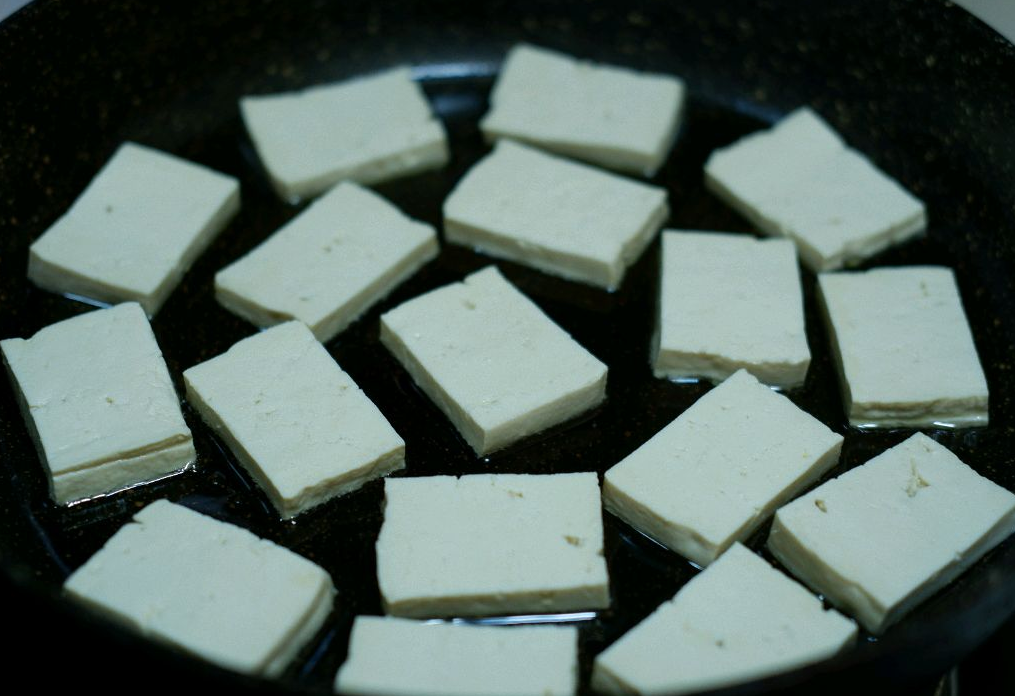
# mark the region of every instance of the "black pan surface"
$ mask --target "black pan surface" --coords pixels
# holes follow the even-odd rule
[[[667,227],[750,231],[750,226],[703,189],[701,167],[710,150],[766,125],[801,104],[811,104],[854,145],[927,202],[931,221],[927,237],[883,253],[864,266],[940,263],[954,267],[991,390],[991,425],[985,429],[929,432],[979,472],[1015,491],[1015,131],[1015,50],[963,11],[943,2],[638,2],[539,2],[467,4],[371,2],[85,3],[38,0],[0,27],[0,338],[24,336],[91,307],[32,287],[25,277],[28,245],[62,213],[122,141],[135,139],[239,177],[244,206],[152,321],[180,393],[182,370],[220,353],[255,329],[215,304],[212,275],[300,211],[279,201],[269,189],[238,116],[237,98],[337,80],[404,63],[411,64],[449,130],[453,157],[447,169],[376,187],[409,214],[440,227],[440,202],[464,171],[486,151],[476,126],[499,62],[510,45],[525,40],[593,59],[682,75],[692,96],[673,156],[653,181],[669,188],[672,213]],[[358,613],[381,613],[372,550],[382,518],[380,481],[285,524],[188,405],[184,408],[200,454],[195,470],[155,484],[69,508],[56,508],[7,380],[0,383],[0,603],[16,646],[7,663],[40,686],[93,684],[107,691],[212,688],[229,691],[327,691],[344,656],[350,622]],[[340,596],[327,628],[277,683],[239,677],[142,641],[62,600],[59,584],[141,506],[163,496],[240,525],[308,556],[331,572]],[[487,458],[478,459],[378,342],[378,314],[426,290],[451,282],[492,261],[461,247],[445,246],[440,257],[326,346],[407,440],[407,475],[606,470],[680,413],[708,388],[652,379],[647,360],[659,260],[656,242],[612,295],[499,261],[505,275],[611,368],[607,403],[593,413]],[[851,693],[922,688],[984,640],[1015,612],[1015,539],[1010,539],[878,641],[864,635],[856,649],[829,662],[734,690]],[[606,514],[607,552],[614,606],[580,623],[584,690],[592,657],[691,579],[697,569]],[[803,273],[813,363],[806,385],[788,396],[847,438],[836,476],[910,436],[911,430],[864,432],[847,428],[815,303],[813,274]],[[763,554],[767,526],[748,544]]]

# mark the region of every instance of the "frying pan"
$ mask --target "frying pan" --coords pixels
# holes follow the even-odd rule
[[[0,337],[24,336],[90,307],[34,288],[25,278],[28,245],[60,215],[123,140],[135,140],[216,168],[241,179],[244,209],[188,274],[152,323],[179,390],[182,370],[220,353],[255,330],[214,303],[211,277],[299,211],[273,196],[238,117],[237,100],[243,94],[273,92],[355,76],[400,63],[411,64],[449,130],[453,158],[446,169],[377,187],[407,213],[439,227],[441,201],[455,181],[486,149],[475,125],[506,48],[523,40],[606,62],[678,74],[687,80],[691,102],[675,151],[655,180],[669,189],[673,211],[668,227],[749,231],[748,225],[703,189],[701,166],[710,150],[769,123],[800,104],[811,104],[854,145],[929,204],[928,236],[881,254],[864,265],[935,263],[954,267],[991,390],[991,424],[986,429],[930,432],[979,472],[1015,491],[1015,315],[1015,51],[965,12],[943,2],[722,2],[493,2],[485,3],[309,2],[99,3],[38,0],[0,26]],[[280,523],[259,491],[185,404],[200,456],[195,471],[69,509],[48,501],[45,479],[6,379],[0,387],[0,604],[13,645],[3,658],[11,676],[27,677],[34,688],[96,686],[108,692],[197,688],[253,693],[327,691],[344,654],[353,615],[380,612],[372,547],[381,521],[382,486],[378,481],[287,523]],[[163,496],[240,525],[314,559],[331,573],[340,592],[326,630],[276,683],[238,676],[137,638],[61,599],[59,584],[141,506]],[[445,246],[440,257],[327,346],[408,442],[408,474],[603,470],[636,448],[708,389],[652,379],[647,354],[657,280],[657,242],[630,271],[622,288],[611,295],[508,263],[498,263],[505,275],[611,368],[607,403],[587,416],[485,459],[477,459],[378,342],[377,318],[385,309],[492,262],[464,248]],[[986,639],[1015,612],[1015,539],[1010,539],[879,640],[863,636],[856,649],[830,661],[733,689],[729,693],[879,693],[923,688]],[[583,690],[592,657],[651,611],[698,571],[608,515],[605,520],[614,607],[580,622]],[[814,299],[814,276],[804,272],[805,301],[813,363],[806,385],[788,396],[847,438],[836,476],[906,438],[910,430],[862,432],[847,428]],[[748,542],[763,555],[766,527]]]

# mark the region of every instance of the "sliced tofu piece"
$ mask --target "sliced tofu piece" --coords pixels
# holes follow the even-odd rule
[[[584,349],[491,266],[456,282],[408,301],[381,316],[380,339],[424,391],[444,413],[478,455],[486,454],[587,411],[604,400],[607,367]]]
[[[358,616],[354,623],[349,643],[349,656],[336,675],[335,691],[354,696],[570,696],[576,692],[578,667],[577,630],[574,626],[490,626],[412,621],[394,617]]]
[[[787,239],[758,240],[746,235],[703,232],[665,231],[662,236],[662,263],[658,317],[653,360],[654,374],[665,379],[702,377],[720,382],[744,367],[764,383],[788,389],[803,384],[811,360],[805,330],[801,282],[794,245]]]
[[[604,507],[649,537],[702,566],[708,565],[736,541],[743,541],[765,521],[775,509],[804,490],[837,462],[843,438],[742,369],[706,394],[642,446],[606,472],[604,479]]]
[[[664,189],[635,182],[600,170],[546,154],[510,141],[499,141],[493,152],[471,168],[443,204],[446,241],[469,246],[493,256],[508,259],[555,275],[609,289],[618,288],[628,268],[638,259],[668,216],[667,194]]]
[[[386,479],[385,484],[385,515],[377,543],[377,574],[386,613],[413,618],[433,617],[538,614],[607,608],[610,603],[606,563],[603,554],[603,532],[597,475],[593,473],[543,475],[487,474]]]
[[[282,324],[235,343],[226,353],[184,371],[188,401],[224,442],[286,520],[328,500],[360,488],[366,482],[404,467],[405,444],[374,404],[342,370],[304,324],[295,321]]]
[[[163,642],[228,669],[269,677],[279,676],[297,654],[313,638],[331,612],[335,591],[329,574],[310,561],[270,541],[263,540],[244,529],[214,519],[162,499],[145,507],[64,583],[65,594],[149,638]]]
[[[165,153],[130,142],[123,144],[64,215],[30,246],[28,278],[43,289],[108,303],[137,301],[150,317],[156,313],[196,259],[239,210],[239,187],[237,179]]]
[[[868,630],[877,635],[958,576],[1015,530],[1015,495],[976,473],[946,448],[920,432],[882,454],[811,491],[777,511],[768,541],[769,549],[790,572],[854,617]]]
[[[111,308],[93,311],[47,326],[29,339],[8,339],[0,342],[6,366],[27,425],[49,477],[50,494],[59,505],[71,503],[163,477],[186,467],[196,459],[191,433],[184,420],[168,369],[143,309],[137,303],[124,303]]]
[[[627,696],[631,694],[681,694],[736,684],[786,671],[833,656],[853,644],[857,634],[856,625],[833,610],[825,610],[819,599],[738,543],[687,584],[671,599],[595,658],[591,686],[600,693]]]
[[[413,81],[410,69],[405,66],[333,84],[315,86],[296,92],[244,97],[239,103],[242,117],[259,156],[279,196],[292,202],[316,196],[344,179],[367,185],[441,167],[448,161],[447,141],[443,125],[434,115],[420,86]]]
[[[304,321],[319,341],[327,342],[427,262],[436,257],[439,249],[435,230],[430,226],[410,219],[380,196],[353,183],[340,184],[246,255],[218,272],[215,277],[216,298],[223,306],[260,327],[271,326],[292,319]]]
[[[673,144],[682,117],[685,93],[684,83],[676,76],[641,72],[625,68],[581,61],[559,52],[520,43],[510,50],[490,96],[491,108],[479,124],[488,141],[508,137],[591,163],[651,177],[664,162]]]
[[[967,427],[988,425],[988,386],[963,308],[953,271],[944,267],[875,268],[867,272],[820,274],[819,295],[840,379],[844,407],[851,425],[861,427]]]
[[[752,134],[712,153],[705,165],[706,186],[766,234],[790,237],[797,245],[801,260],[814,271],[832,270],[865,260],[887,247],[908,239],[926,230],[926,212],[924,204],[859,153],[849,147],[815,112],[806,107],[796,110],[768,130]]]

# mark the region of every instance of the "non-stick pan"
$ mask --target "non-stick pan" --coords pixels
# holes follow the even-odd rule
[[[441,202],[455,181],[486,149],[476,125],[500,61],[509,46],[524,40],[597,60],[681,75],[690,87],[688,115],[670,160],[654,180],[669,189],[672,212],[668,227],[748,231],[751,227],[702,188],[702,165],[709,152],[805,103],[815,108],[855,146],[928,203],[929,234],[871,259],[865,266],[931,263],[954,267],[992,393],[989,428],[929,432],[981,473],[1015,491],[1015,120],[1015,53],[1010,45],[961,10],[943,2],[877,0],[837,3],[756,1],[411,3],[407,2],[65,2],[38,0],[0,27],[0,337],[24,336],[91,307],[32,287],[25,277],[28,245],[64,211],[122,140],[140,141],[237,176],[242,184],[243,210],[195,265],[152,323],[179,389],[182,370],[221,352],[255,329],[215,304],[212,275],[300,211],[272,194],[238,116],[237,98],[356,76],[397,64],[410,64],[448,127],[453,155],[446,169],[376,187],[409,214],[440,226]],[[194,470],[155,484],[68,508],[56,507],[7,380],[0,387],[0,554],[6,678],[29,678],[29,688],[97,688],[107,692],[195,689],[325,692],[344,657],[349,627],[356,613],[380,613],[373,546],[382,518],[379,481],[286,524],[186,404],[200,457]],[[276,683],[239,677],[139,639],[61,599],[60,583],[142,505],[163,496],[240,525],[314,559],[332,574],[340,595],[327,628]],[[607,402],[592,414],[485,459],[477,458],[377,341],[379,313],[492,262],[463,247],[445,246],[440,257],[326,346],[407,439],[408,474],[604,470],[637,447],[707,390],[707,385],[670,383],[651,377],[647,351],[658,281],[656,242],[612,295],[500,261],[504,274],[611,368]],[[996,630],[1015,611],[1015,539],[1010,539],[881,638],[862,637],[856,649],[831,661],[738,689],[833,693],[887,692],[926,686]],[[591,658],[694,576],[697,569],[606,514],[607,553],[614,603],[610,610],[581,620],[582,688],[586,689]],[[847,438],[836,476],[909,436],[910,430],[864,432],[847,428],[815,303],[813,274],[803,273],[813,363],[806,385],[788,396]],[[765,528],[749,544],[764,555]]]

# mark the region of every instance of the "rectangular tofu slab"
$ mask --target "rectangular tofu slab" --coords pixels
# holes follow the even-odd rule
[[[805,107],[791,113],[768,130],[752,134],[712,153],[705,165],[706,186],[766,234],[789,237],[797,244],[801,260],[814,271],[831,270],[863,261],[882,250],[923,232],[926,226],[925,205],[842,140],[815,112]]]
[[[43,289],[109,303],[137,301],[150,317],[156,313],[196,259],[239,210],[239,186],[236,179],[166,153],[129,142],[122,145],[65,214],[30,246],[28,278]]]
[[[964,311],[953,271],[944,267],[919,266],[875,269],[866,272],[819,274],[819,297],[839,375],[845,410],[851,425],[862,427],[967,427],[988,425],[988,387]]]
[[[742,369],[709,392],[634,452],[606,472],[604,479],[604,504],[606,509],[643,533],[701,566],[708,565],[736,541],[743,541],[767,519],[775,509],[805,489],[837,462],[843,439],[785,397],[774,392]]]
[[[1015,530],[1015,495],[976,473],[946,448],[920,432],[882,454],[811,491],[777,511],[768,541],[769,549],[790,572],[859,621],[868,630],[877,635],[963,572]]]
[[[157,479],[187,467],[196,457],[191,433],[184,420],[170,374],[144,311],[137,303],[124,303],[111,308],[93,311],[47,326],[28,339],[17,338],[0,341],[5,363],[27,425],[49,477],[50,495],[59,504],[71,503]]]
[[[610,603],[606,563],[603,554],[603,529],[597,475],[590,473],[544,475],[479,475],[394,478],[385,480],[385,516],[376,546],[378,581],[386,613],[415,618],[433,617],[538,614],[606,608]]]
[[[658,317],[653,362],[655,376],[665,378],[706,378],[718,382],[745,367],[762,382],[785,389],[803,384],[811,360],[805,330],[801,282],[794,245],[787,239],[758,240],[747,235],[701,232],[665,231],[662,236],[662,262]]]
[[[456,283],[439,288],[400,305],[381,317],[380,339],[424,392],[435,402],[478,455],[487,454],[587,411],[605,399],[607,367],[576,342],[502,276],[495,267],[488,267]]]
[[[484,626],[464,624],[421,622],[391,617],[359,616],[354,623],[349,643],[349,657],[337,673],[335,691],[355,696],[570,696],[576,692],[578,667],[577,630],[574,626]]]
[[[314,202],[303,212],[246,255],[218,272],[215,277],[215,297],[223,306],[258,326],[268,327],[293,318],[306,323],[320,342],[328,341],[438,254],[437,237],[433,227],[410,219],[378,195],[353,183],[344,182]]]
[[[498,142],[493,152],[471,168],[444,202],[445,240],[563,277],[609,289],[617,289],[628,269],[640,256],[669,215],[666,190],[642,184],[505,140]]]
[[[684,83],[675,76],[640,72],[626,68],[581,61],[561,53],[521,43],[510,50],[490,96],[491,108],[479,124],[488,141],[506,137],[595,164],[646,176],[653,176],[669,155],[681,120],[685,94]]]
[[[244,529],[214,519],[162,499],[144,508],[66,581],[63,591],[70,597],[152,639],[157,640],[229,669],[268,677],[279,676],[299,651],[313,638],[331,612],[335,591],[329,574],[310,561],[270,541],[259,538]]]
[[[288,519],[330,499],[356,490],[368,481],[404,467],[404,442],[377,408],[301,322],[288,322],[237,342],[224,354],[184,371],[188,400],[262,489],[283,518]]]
[[[833,610],[825,610],[819,599],[738,543],[688,583],[672,598],[594,659],[592,689],[604,694],[678,694],[722,687],[761,678],[825,659],[853,645],[857,634],[856,625]]]
[[[429,103],[420,86],[413,81],[410,69],[404,66],[336,83],[311,87],[297,92],[252,96],[241,99],[240,110],[249,135],[277,193],[284,199],[293,202],[318,195],[343,180],[372,184],[444,166],[449,158],[444,126],[433,114]]]

